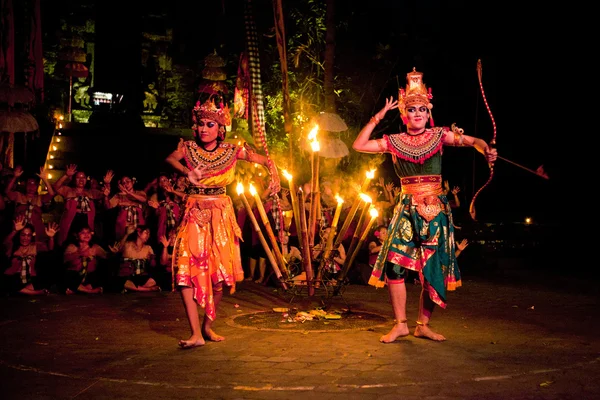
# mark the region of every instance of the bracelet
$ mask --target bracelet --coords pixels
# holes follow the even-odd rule
[[[374,124],[377,125],[381,120],[377,115],[377,114],[373,116],[372,116],[369,122]]]

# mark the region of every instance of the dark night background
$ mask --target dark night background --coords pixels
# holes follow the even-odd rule
[[[489,141],[493,133],[492,124],[482,99],[476,73],[477,60],[482,59],[484,90],[497,125],[497,145],[500,155],[533,170],[543,164],[551,179],[546,180],[500,160],[496,164],[494,181],[478,197],[478,218],[488,221],[522,222],[527,215],[539,222],[556,223],[548,198],[555,196],[560,178],[558,146],[549,133],[557,128],[553,92],[566,82],[554,52],[555,42],[563,34],[554,28],[558,12],[545,7],[542,18],[539,10],[526,11],[508,2],[452,1],[338,1],[336,5],[337,32],[335,66],[337,75],[376,88],[379,96],[362,96],[361,106],[369,116],[381,108],[388,96],[397,97],[398,84],[404,86],[406,73],[414,67],[424,73],[425,84],[433,90],[433,116],[437,126],[455,123],[467,133]],[[136,86],[139,72],[139,32],[143,24],[140,10],[167,14],[169,23],[174,27],[174,61],[200,65],[202,59],[214,49],[228,57],[232,76],[236,73],[238,54],[244,50],[244,0],[190,2],[177,0],[134,3],[113,0],[97,1],[96,44],[96,86]],[[482,156],[470,149],[446,148],[444,173],[452,185],[468,188],[461,193],[465,210],[475,190],[486,182],[489,171]],[[256,0],[253,6],[262,45],[274,42],[272,1]],[[384,133],[396,132],[401,121],[390,113],[387,118],[390,122]],[[377,45],[389,46],[385,60],[374,62]],[[48,8],[49,2],[45,7],[45,24],[52,24],[52,12],[60,12],[60,7]],[[283,8],[309,4],[308,0],[283,1]],[[286,35],[294,27],[286,19]],[[261,60],[263,70],[269,60]]]

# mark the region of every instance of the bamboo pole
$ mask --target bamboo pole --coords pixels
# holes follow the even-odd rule
[[[254,198],[257,206],[258,211],[266,231],[271,243],[275,257],[277,261],[281,271],[283,272],[284,278],[288,279],[290,276],[287,266],[280,249],[278,243],[271,226],[260,196],[251,184],[249,188],[251,194]]]
[[[361,195],[367,190],[370,183],[374,176],[375,170],[371,170],[366,172],[366,178],[361,187],[358,195],[355,199],[349,212],[345,219],[341,229],[334,243],[333,248],[337,248],[343,240],[358,209],[360,205],[361,199]]]
[[[277,277],[284,290],[287,290],[287,286],[282,277],[281,271],[280,271],[276,261],[270,249],[262,232],[250,205],[244,193],[244,189],[242,184],[238,182],[237,189],[238,194],[241,197],[247,212],[248,216],[250,219],[268,258]]]
[[[372,201],[370,197],[366,195],[362,194],[365,205],[363,209],[359,218],[359,221],[354,232],[352,240],[350,245],[346,253],[351,254],[355,251],[357,243],[361,234],[362,230],[362,226],[364,222],[366,214],[371,206]],[[349,257],[347,257],[341,270],[338,276],[338,281],[343,282],[344,278],[345,279],[350,267],[350,262]]]
[[[304,269],[306,276],[308,288],[308,292],[309,296],[314,295],[314,291],[313,280],[314,275],[312,267],[312,256],[308,238],[307,227],[305,204],[305,196],[304,191],[301,190],[300,204],[299,208],[300,214],[302,235],[303,239],[302,248],[302,260]]]

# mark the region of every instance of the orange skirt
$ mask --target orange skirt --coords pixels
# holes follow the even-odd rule
[[[203,195],[189,195],[187,199],[184,214],[177,235],[173,253],[172,266],[175,273],[175,284],[181,287],[191,287],[194,291],[194,299],[201,307],[205,308],[206,315],[213,321],[216,316],[213,293],[213,285],[220,282],[231,287],[230,293],[234,294],[236,282],[244,281],[244,272],[242,267],[239,243],[241,236],[241,229],[237,223],[235,211],[230,197],[226,195],[207,196]]]

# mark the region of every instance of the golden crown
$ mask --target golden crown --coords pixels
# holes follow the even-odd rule
[[[430,101],[432,98],[431,88],[427,89],[423,82],[423,73],[417,71],[414,67],[411,72],[407,73],[407,83],[406,88],[400,88],[398,99],[399,99],[398,106],[403,119],[406,124],[406,108],[410,106],[419,104],[427,106],[430,111],[433,107]]]
[[[198,101],[193,109],[192,116],[192,120],[195,125],[200,119],[209,119],[215,121],[222,126],[229,126],[231,123],[231,116],[230,112],[229,107],[221,102],[218,108],[214,101],[214,100],[209,98],[206,102],[202,103]]]

